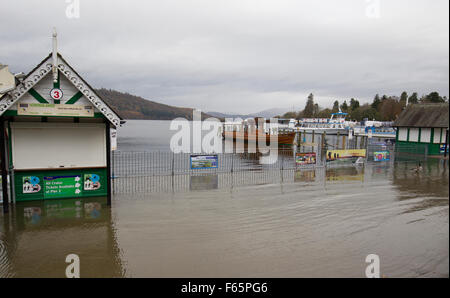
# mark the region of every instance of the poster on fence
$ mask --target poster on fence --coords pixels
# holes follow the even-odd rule
[[[390,152],[388,151],[382,151],[378,152],[374,152],[374,161],[376,162],[389,161],[390,159]]]
[[[365,158],[366,156],[366,149],[349,149],[347,150],[328,150],[326,154],[326,158],[327,162],[336,161],[355,161],[359,158]]]
[[[312,152],[313,153],[296,153],[296,164],[299,165],[305,165],[316,164],[316,153]]]
[[[191,169],[205,169],[218,168],[218,155],[191,155],[190,158]]]

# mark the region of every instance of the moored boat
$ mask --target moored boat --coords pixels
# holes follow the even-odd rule
[[[222,136],[226,139],[232,139],[235,141],[244,141],[245,143],[249,142],[253,142],[257,143],[261,141],[259,138],[262,138],[262,140],[265,140],[266,144],[270,144],[272,138],[277,138],[278,145],[292,145],[294,141],[296,132],[292,131],[288,131],[279,133],[275,135],[271,135],[267,133],[257,130],[254,132],[249,132],[243,131],[245,132],[233,131],[225,131]],[[263,137],[260,137],[260,134],[263,134]]]
[[[306,118],[299,120],[299,125],[296,130],[305,131],[309,131],[319,133],[325,132],[328,134],[336,134],[338,133],[343,134],[347,134],[350,127],[354,123],[345,120],[347,113],[344,113],[340,111],[336,113],[333,113],[329,119],[325,118]]]
[[[279,123],[272,123],[261,118],[259,120],[250,118],[241,122],[228,122],[224,124],[222,134],[223,138],[229,140],[256,143],[260,142],[260,137],[268,145],[270,144],[271,138],[277,137],[278,145],[292,145],[296,135],[294,128],[289,127],[289,124]]]

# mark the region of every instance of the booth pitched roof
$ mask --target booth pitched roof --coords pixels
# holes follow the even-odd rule
[[[438,104],[416,104],[410,105],[400,114],[398,118],[394,123],[393,127],[407,127],[444,128],[449,128],[449,103],[440,103]]]
[[[58,71],[66,77],[78,90],[82,92],[85,97],[116,127],[120,125],[122,118],[112,107],[95,92],[95,89],[90,86],[66,61],[58,52]],[[0,116],[16,102],[51,71],[52,53],[50,53],[47,57],[42,60],[38,65],[29,72],[21,82],[19,82],[14,90],[0,96]]]

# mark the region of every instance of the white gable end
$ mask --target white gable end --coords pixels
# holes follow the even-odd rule
[[[77,97],[80,91],[64,76],[60,75],[59,80],[59,88],[64,93],[60,101],[61,104],[66,104],[68,103],[86,106],[94,106],[85,96]],[[54,101],[51,97],[50,93],[54,86],[52,74],[48,73],[43,79],[32,88],[37,94],[49,103],[54,103]],[[27,103],[31,104],[40,102],[29,92],[27,92],[13,105],[11,106],[10,110],[17,110],[17,105],[20,103]],[[94,112],[99,112],[96,108]]]
[[[12,91],[10,92],[0,100],[0,115],[9,110],[17,110],[17,103],[23,103],[55,103],[50,95],[50,91],[54,88],[52,73],[52,61],[50,55]],[[96,112],[102,113],[115,127],[120,126],[120,117],[111,109],[107,105],[103,100],[98,97],[92,89],[67,63],[59,54],[58,56],[59,88],[64,92],[59,104],[74,104],[94,107]]]

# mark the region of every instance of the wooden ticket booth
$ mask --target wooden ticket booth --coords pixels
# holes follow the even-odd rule
[[[21,80],[16,82],[16,88],[0,97],[0,143],[2,175],[3,211],[8,212],[8,197],[10,202],[67,198],[107,196],[109,204],[111,200],[111,129],[115,129],[121,125],[122,119],[108,104],[97,95],[95,91],[66,61],[56,50],[56,35],[55,33],[53,51],[27,75]]]

